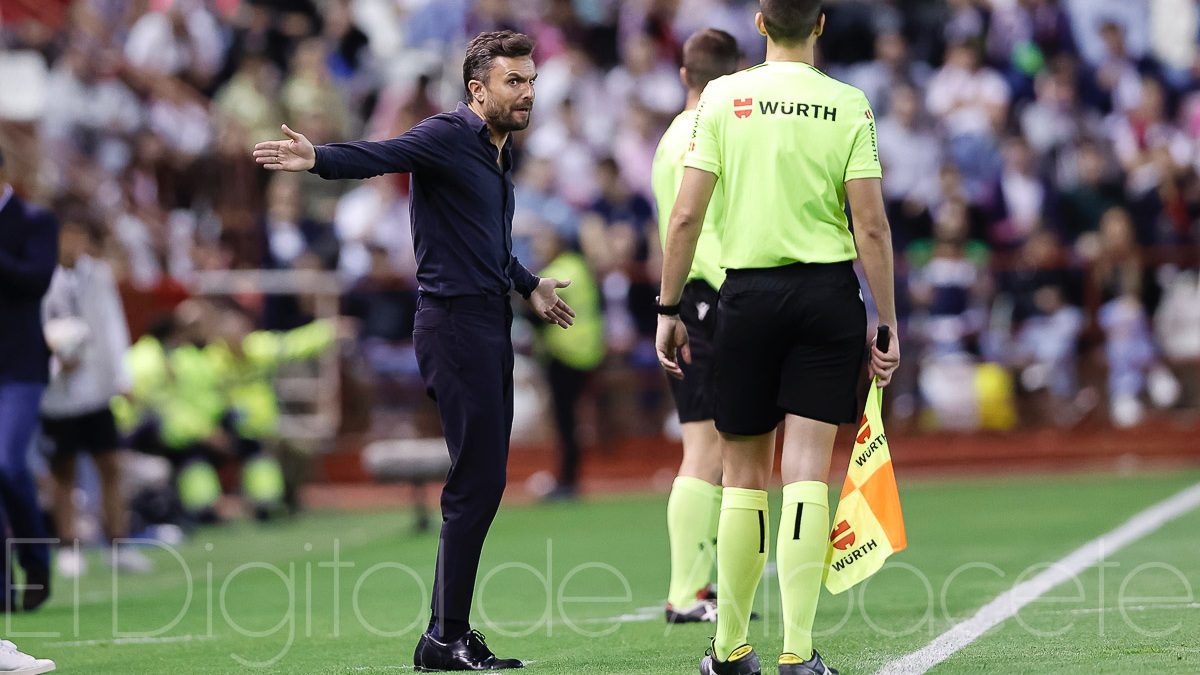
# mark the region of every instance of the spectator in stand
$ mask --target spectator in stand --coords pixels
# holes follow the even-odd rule
[[[637,336],[652,336],[656,327],[656,315],[654,309],[655,287],[648,272],[647,262],[651,257],[651,247],[657,247],[658,238],[653,208],[646,198],[628,188],[615,160],[608,156],[597,163],[597,176],[601,193],[581,221],[580,240],[584,254],[602,280],[610,338],[618,345],[632,346],[631,341]]]
[[[1101,97],[1096,103],[1101,107],[1117,113],[1124,113],[1136,107],[1140,99],[1140,78],[1138,64],[1128,51],[1125,34],[1120,24],[1113,22],[1106,22],[1101,28],[1100,33],[1104,46],[1103,55],[1095,65],[1094,78],[1096,88]]]
[[[898,32],[880,33],[875,40],[875,59],[850,67],[845,74],[847,82],[863,90],[871,104],[876,116],[882,119],[891,114],[892,95],[902,87],[911,92],[924,90],[932,72],[928,64],[911,60],[909,55],[908,44],[904,36]]]
[[[557,117],[564,101],[569,99],[591,115],[588,126],[589,138],[603,138],[610,134],[615,124],[615,111],[610,109],[603,71],[598,68],[593,57],[578,43],[568,42],[561,53],[547,59],[545,63],[539,66],[538,93],[539,106],[544,107],[537,123],[542,128],[553,120],[563,121]]]
[[[986,273],[987,249],[979,242],[970,240],[966,209],[961,204],[942,209],[935,223],[933,241],[919,242],[910,248],[907,257],[912,270],[909,282],[910,300],[919,318],[913,323],[926,344],[928,356],[937,356],[963,353],[971,349],[984,326],[990,284]]]
[[[1161,220],[1164,215],[1168,217],[1182,174],[1191,167],[1196,151],[1191,141],[1168,117],[1166,95],[1162,83],[1147,75],[1142,80],[1140,100],[1138,106],[1114,119],[1113,139],[1115,152],[1127,176],[1126,189],[1135,218],[1138,242],[1148,244],[1172,242],[1171,225]]]
[[[1032,78],[1043,68],[1047,60],[1067,51],[1073,51],[1073,38],[1068,17],[1055,0],[1016,0],[1016,2],[994,5],[990,19],[987,40],[987,53],[990,61],[1005,72],[1016,99],[1027,99],[1031,93]]]
[[[685,93],[679,81],[676,68],[662,61],[657,46],[651,36],[638,32],[627,40],[622,50],[621,63],[608,74],[605,80],[605,88],[608,101],[623,105],[639,104],[660,115],[672,114],[682,107]],[[619,108],[618,118],[623,119],[628,113],[629,107]]]
[[[1131,214],[1125,208],[1115,207],[1105,212],[1101,219],[1099,231],[1095,237],[1081,238],[1078,244],[1079,251],[1091,264],[1090,286],[1098,294],[1092,304],[1096,307],[1123,297],[1133,298],[1142,304],[1152,304],[1155,297],[1152,284],[1147,284],[1148,271],[1145,266],[1137,243],[1135,230]]]
[[[47,98],[55,103],[48,107],[40,125],[41,137],[49,159],[63,172],[86,157],[95,157],[102,168],[110,172],[118,172],[130,162],[132,151],[127,140],[142,124],[144,113],[141,103],[116,73],[118,65],[115,56],[106,52],[86,51],[82,46],[71,45],[52,70],[47,85]]]
[[[1010,269],[1000,271],[997,275],[997,297],[1003,299],[1006,306],[1011,307],[1011,323],[1018,331],[1027,320],[1045,311],[1040,305],[1037,295],[1043,288],[1052,287],[1059,289],[1064,295],[1064,303],[1079,297],[1079,278],[1067,270],[1067,262],[1056,235],[1046,228],[1033,232],[1018,252]]]
[[[370,246],[371,266],[369,272],[355,283],[343,298],[342,314],[359,320],[358,336],[362,350],[373,371],[382,375],[416,375],[417,365],[411,342],[417,303],[417,291],[413,282],[414,269],[399,274],[391,261],[388,250],[380,246]]]
[[[1004,167],[996,186],[995,193],[993,221],[989,239],[994,246],[1008,248],[1019,246],[1028,236],[1042,225],[1046,210],[1047,192],[1045,183],[1037,173],[1033,154],[1023,138],[1017,137],[1005,142],[1003,151]]]
[[[1106,56],[1106,44],[1105,25],[1112,24],[1122,32],[1125,50],[1134,59],[1139,59],[1146,53],[1149,44],[1148,11],[1148,0],[1062,0],[1068,14],[1078,48],[1085,61],[1093,66],[1099,66]]]
[[[648,200],[652,199],[651,170],[656,144],[662,132],[657,114],[635,99],[630,101],[625,118],[612,142],[613,154],[625,183],[631,191]]]
[[[1026,390],[1035,391],[1044,388],[1048,391],[1059,413],[1057,421],[1067,424],[1075,420],[1073,405],[1079,393],[1077,379],[1077,343],[1084,325],[1083,311],[1067,303],[1064,289],[1057,285],[1045,285],[1036,291],[1033,298],[1036,312],[1023,323],[1017,333],[1017,363],[1021,370],[1021,381]]]
[[[577,247],[579,238],[579,213],[559,197],[554,190],[556,177],[553,163],[549,158],[528,154],[525,159],[517,178],[515,191],[519,218],[513,220],[535,221],[550,225],[568,247]],[[541,264],[546,264],[550,260],[540,260]]]
[[[1193,71],[1199,56],[1197,35],[1200,31],[1200,7],[1192,0],[1153,0],[1149,3],[1150,49],[1152,54],[1159,64],[1163,75],[1174,89],[1184,89],[1195,82]]]
[[[1146,384],[1146,375],[1155,360],[1155,348],[1144,308],[1135,295],[1123,295],[1103,305],[1098,314],[1098,321],[1105,334],[1105,351],[1109,374],[1108,379],[1109,409],[1110,418],[1117,427],[1127,427],[1134,426],[1143,420],[1144,407],[1140,399]]]
[[[219,72],[225,50],[225,43],[216,19],[199,0],[168,0],[163,11],[152,11],[142,15],[130,29],[125,51],[130,64],[138,68],[184,79],[197,88],[206,89]]]
[[[998,175],[996,132],[1004,127],[1008,114],[1010,95],[1009,86],[999,73],[983,65],[977,48],[966,42],[957,42],[948,47],[945,65],[935,73],[930,81],[927,93],[927,107],[941,122],[950,140],[949,149],[951,157],[962,173],[973,202],[981,202],[987,188]]]
[[[944,40],[948,44],[978,43],[983,41],[986,35],[987,17],[984,7],[984,3],[977,0],[947,0],[948,10],[948,16],[945,21],[943,29]]]
[[[583,209],[591,205],[599,195],[597,171],[598,148],[609,139],[598,139],[590,130],[594,127],[589,123],[585,123],[586,117],[592,111],[579,108],[573,98],[568,97],[562,100],[559,106],[557,119],[539,125],[529,136],[527,144],[528,153],[553,159],[557,178],[556,191],[572,206]]]
[[[279,108],[280,79],[278,70],[263,55],[247,54],[230,80],[218,90],[213,102],[216,108],[228,119],[238,124],[250,138],[259,138],[274,131],[274,120],[279,119],[282,114]]]
[[[283,86],[281,97],[284,110],[290,119],[301,120],[316,116],[333,123],[329,129],[338,140],[352,137],[358,133],[357,125],[344,98],[335,85],[332,74],[327,66],[326,42],[318,38],[311,38],[299,44],[291,62],[291,72]]]
[[[930,211],[939,193],[938,176],[942,162],[941,146],[932,130],[923,125],[922,103],[917,91],[908,85],[898,85],[892,90],[890,112],[878,121],[878,149],[885,176],[883,184],[885,200],[896,246],[901,249],[915,239],[929,237],[932,225]]]
[[[1069,56],[1060,56],[1037,76],[1034,85],[1035,99],[1023,107],[1018,116],[1020,131],[1038,157],[1041,170],[1060,182],[1068,183],[1074,180],[1073,169],[1070,165],[1077,145],[1085,135],[1100,135],[1105,131],[1102,118],[1099,114],[1084,107],[1079,97],[1077,61]]]
[[[1075,151],[1075,167],[1076,181],[1066,189],[1061,189],[1057,197],[1059,223],[1068,241],[1075,241],[1085,234],[1094,235],[1099,229],[1102,216],[1110,209],[1124,204],[1124,189],[1117,178],[1114,163],[1100,141],[1084,140]]]
[[[369,180],[347,193],[339,200],[334,219],[334,227],[341,251],[337,256],[337,268],[345,279],[354,281],[369,273],[374,266],[372,248],[379,247],[387,253],[390,267],[403,276],[415,275],[416,265],[409,222],[409,200],[400,191],[396,177],[385,176]]]

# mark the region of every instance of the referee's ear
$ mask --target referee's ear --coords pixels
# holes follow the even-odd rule
[[[823,31],[826,19],[826,16],[824,12],[822,12],[813,33],[813,38],[820,37],[823,33]]]

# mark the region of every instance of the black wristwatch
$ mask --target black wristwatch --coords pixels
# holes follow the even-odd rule
[[[680,302],[672,305],[665,305],[661,304],[661,296],[656,296],[655,301],[655,308],[658,315],[663,316],[678,316],[680,313]]]

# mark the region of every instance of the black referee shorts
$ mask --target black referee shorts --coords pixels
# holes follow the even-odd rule
[[[798,264],[768,269],[729,270],[720,294],[720,305],[715,336],[715,420],[718,431],[736,435],[759,435],[772,431],[787,413],[832,424],[857,422],[856,390],[867,342],[866,310],[851,262],[829,264]]]
[[[676,405],[681,423],[699,422],[713,419],[715,405],[713,371],[714,340],[716,328],[717,307],[719,298],[718,291],[705,281],[697,279],[689,282],[682,292],[680,303],[680,317],[687,329],[692,360],[690,364],[681,362],[680,366],[685,376],[683,380],[668,378]]]

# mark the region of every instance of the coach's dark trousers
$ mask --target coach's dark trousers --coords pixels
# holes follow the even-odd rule
[[[456,639],[468,624],[471,605],[483,542],[501,501],[506,483],[506,469],[513,415],[513,350],[511,340],[512,310],[508,296],[470,296],[440,298],[424,294],[419,298],[414,330],[414,344],[421,374],[429,396],[436,400],[452,464],[441,496],[442,526],[431,608],[434,627],[439,635]]]

